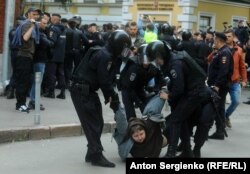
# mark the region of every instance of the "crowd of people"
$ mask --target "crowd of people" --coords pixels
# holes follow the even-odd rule
[[[27,112],[35,107],[35,85],[33,76],[34,72],[41,72],[43,77],[42,86],[42,93],[43,97],[65,99],[65,90],[69,89],[73,103],[88,141],[87,150],[85,161],[97,166],[114,167],[115,164],[107,160],[102,153],[103,147],[100,139],[103,126],[103,119],[102,106],[97,92],[100,88],[105,98],[105,104],[110,103],[110,107],[114,112],[117,126],[113,135],[118,145],[118,151],[121,158],[125,159],[130,154],[134,157],[159,157],[162,147],[168,146],[168,150],[164,157],[169,158],[176,157],[177,151],[182,151],[179,157],[201,157],[201,148],[208,138],[222,140],[228,136],[225,127],[232,127],[230,117],[240,103],[241,87],[246,87],[248,82],[247,75],[250,64],[250,49],[249,28],[243,25],[243,21],[239,21],[239,26],[235,29],[227,28],[221,32],[203,31],[196,32],[184,31],[168,23],[156,24],[150,16],[141,15],[137,22],[131,21],[121,28],[109,23],[104,25],[99,32],[97,24],[81,25],[81,19],[78,15],[68,19],[61,18],[61,14],[50,14],[35,8],[31,7],[15,28],[10,33],[11,60],[13,69],[13,74],[7,90],[7,98],[17,98],[16,111]],[[171,114],[166,117],[160,114],[166,100],[171,108]],[[215,119],[216,131],[209,137],[208,133]],[[228,108],[225,108],[226,96],[229,92],[231,103]],[[194,135],[194,147],[192,150],[190,139]],[[27,107],[26,103],[26,96],[31,97]],[[55,95],[55,88],[60,88],[60,93]],[[135,108],[139,108],[141,115],[136,114]],[[122,103],[119,96],[115,88],[121,93]],[[44,110],[45,108],[42,104],[39,109]],[[192,131],[196,125],[196,132]],[[178,147],[179,138],[181,142]]]

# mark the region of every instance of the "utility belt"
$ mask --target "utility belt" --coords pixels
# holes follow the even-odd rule
[[[72,90],[76,90],[80,91],[83,96],[89,96],[90,94],[95,92],[95,91],[91,89],[90,85],[88,83],[78,82],[73,82],[70,88]]]
[[[205,91],[205,86],[200,86],[198,87],[194,87],[196,88],[189,89],[188,95],[203,95],[203,94]]]

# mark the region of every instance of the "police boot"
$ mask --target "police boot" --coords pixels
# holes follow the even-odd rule
[[[168,150],[164,157],[167,158],[175,158],[176,156],[176,151],[177,147],[173,145],[169,145],[168,148]]]
[[[200,146],[196,146],[195,144],[193,151],[194,158],[201,158],[201,147]]]
[[[207,138],[211,139],[222,140],[224,140],[224,133],[222,132],[217,132],[216,130],[216,132],[212,134],[212,135]]]
[[[178,157],[179,158],[194,158],[194,155],[192,150],[191,149],[191,145],[189,144],[183,144],[182,147],[183,151],[182,152]]]
[[[107,160],[102,153],[96,153],[92,155],[91,158],[91,163],[93,166],[108,167],[113,167],[111,168],[115,167],[115,164]]]
[[[14,93],[14,88],[13,87],[9,87],[9,88],[6,93],[6,98],[9,99],[14,99],[15,98]]]
[[[177,152],[179,152],[183,151],[183,146],[182,142],[178,145],[177,150]]]
[[[88,150],[85,157],[85,162],[91,162],[92,158],[92,156],[89,151],[90,150]]]
[[[65,93],[65,89],[61,89],[61,90],[60,94],[56,96],[56,98],[63,99],[65,99],[66,98]]]
[[[49,98],[55,98],[55,94],[54,90],[49,90],[42,96]]]

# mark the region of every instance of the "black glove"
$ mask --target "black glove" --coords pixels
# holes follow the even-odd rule
[[[110,103],[110,107],[114,112],[114,113],[118,110],[120,102],[119,99],[118,94],[115,94],[111,97],[112,99]]]

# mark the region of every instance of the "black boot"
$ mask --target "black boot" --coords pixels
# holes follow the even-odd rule
[[[193,154],[195,158],[201,158],[201,147],[195,146],[194,145]]]
[[[65,99],[66,98],[65,93],[65,89],[61,89],[61,90],[60,94],[56,96],[56,98],[63,99]]]
[[[191,149],[191,145],[188,144],[188,145],[183,144],[182,146],[183,150],[182,153],[177,157],[180,158],[194,158],[194,155],[192,150]]]
[[[177,150],[177,152],[179,152],[183,151],[183,146],[182,142],[178,145]]]
[[[55,94],[54,90],[49,90],[42,96],[49,98],[55,98]]]
[[[9,87],[9,88],[6,92],[6,98],[9,99],[14,99],[15,98],[14,93],[14,88],[13,87]]]
[[[115,167],[115,164],[107,160],[102,153],[98,153],[91,155],[91,156],[90,160],[92,165],[94,166],[107,167]]]
[[[168,150],[164,157],[167,158],[175,158],[176,156],[176,151],[177,147],[173,145],[169,145],[168,148]]]
[[[222,140],[224,140],[224,133],[222,132],[216,132],[207,138],[211,139]]]
[[[92,158],[90,157],[92,157],[89,151],[90,150],[88,150],[85,157],[85,162],[91,162]]]

